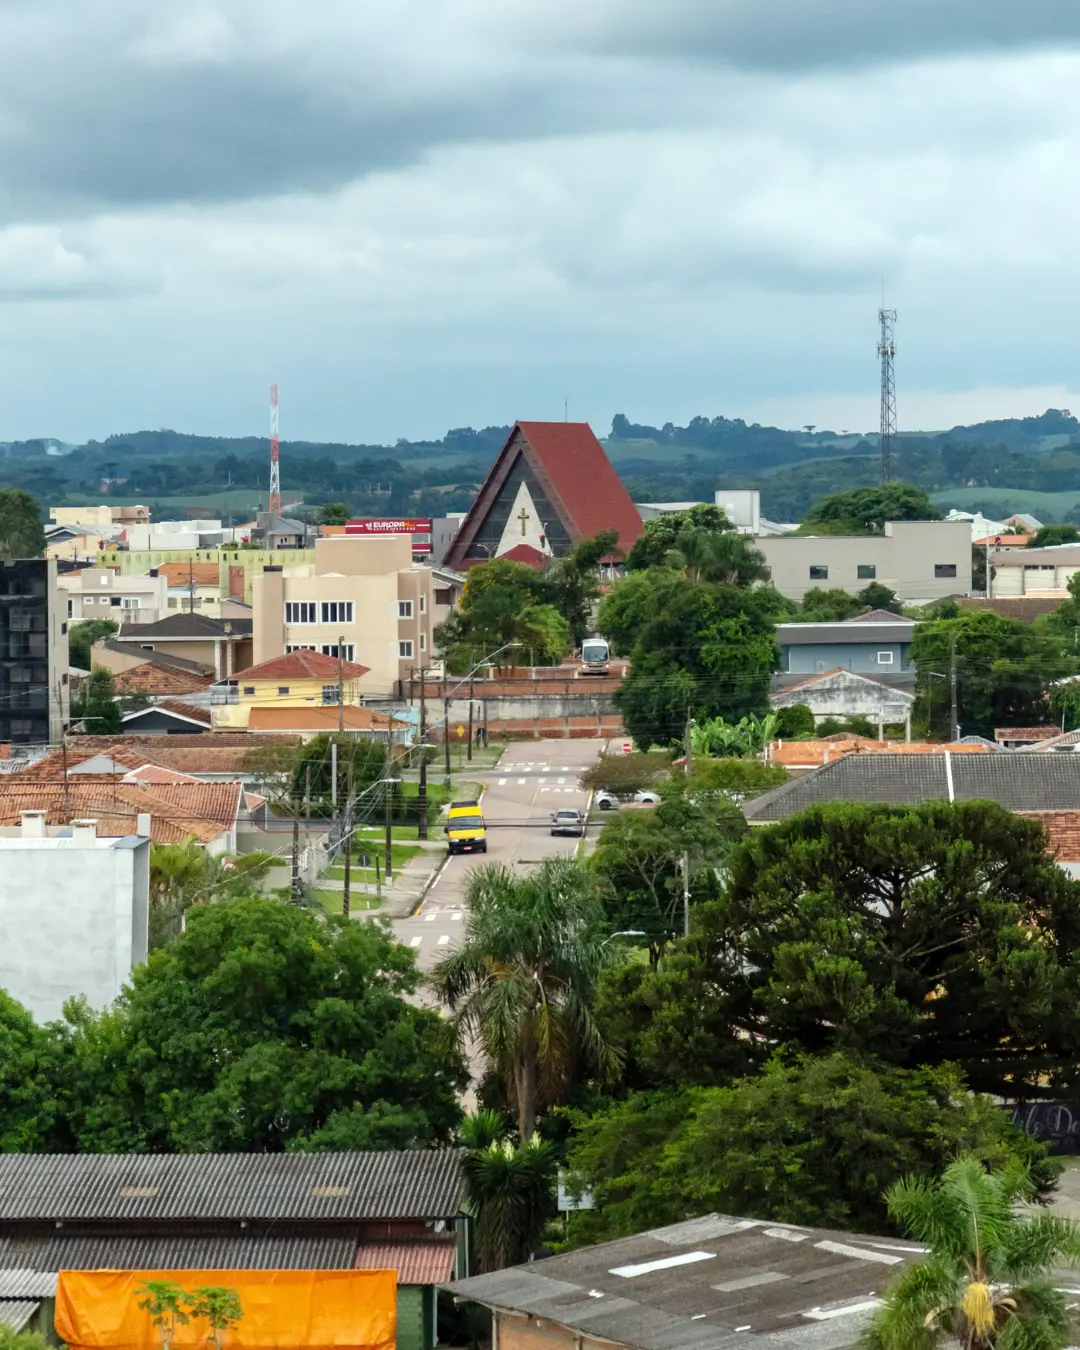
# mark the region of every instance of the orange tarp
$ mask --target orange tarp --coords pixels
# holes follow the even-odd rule
[[[332,1270],[61,1271],[58,1280],[55,1320],[58,1336],[74,1350],[160,1350],[161,1339],[147,1312],[139,1308],[140,1288],[151,1281],[168,1281],[189,1291],[209,1285],[236,1289],[244,1314],[236,1330],[224,1333],[224,1350],[394,1350],[396,1323],[396,1271]],[[205,1321],[178,1327],[172,1344],[176,1350],[212,1350]]]

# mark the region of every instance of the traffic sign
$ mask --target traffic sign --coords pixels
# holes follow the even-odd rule
[[[465,728],[459,723],[455,730],[458,737],[463,737],[465,733]]]
[[[624,741],[622,744],[622,753],[629,755],[632,751],[632,743],[629,741]]]

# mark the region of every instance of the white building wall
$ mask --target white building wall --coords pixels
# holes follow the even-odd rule
[[[134,837],[98,840],[85,844],[72,838],[0,838],[0,986],[42,1022],[60,1018],[65,1000],[75,996],[84,997],[92,1008],[101,1009],[117,997],[135,965],[145,961],[147,953],[150,840]]]

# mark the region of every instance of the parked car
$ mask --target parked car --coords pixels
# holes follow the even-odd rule
[[[602,789],[595,792],[593,800],[595,805],[601,810],[614,810],[619,808],[622,803],[622,799],[612,792]],[[660,798],[657,793],[647,790],[639,790],[627,799],[631,804],[653,806],[660,804]]]
[[[561,835],[566,836],[583,837],[585,828],[585,818],[582,812],[576,809],[560,809],[553,813],[552,818],[551,836]]]

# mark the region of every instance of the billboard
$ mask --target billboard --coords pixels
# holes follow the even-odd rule
[[[371,518],[350,520],[345,524],[345,535],[381,536],[385,535],[408,534],[413,536],[413,555],[423,555],[430,554],[432,550],[432,533],[433,523],[431,518]]]

